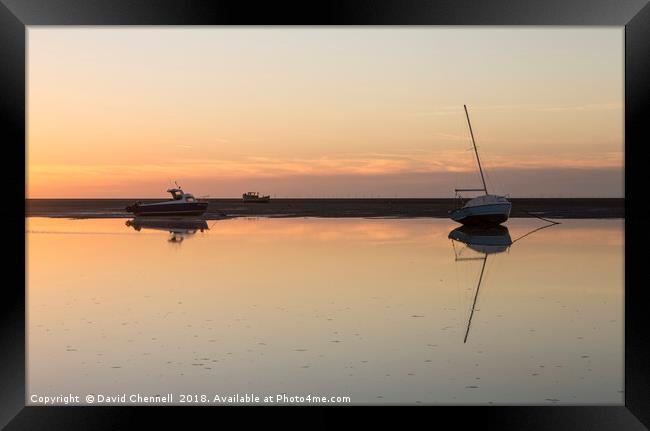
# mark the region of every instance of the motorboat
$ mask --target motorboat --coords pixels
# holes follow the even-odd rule
[[[266,195],[262,196],[257,192],[247,192],[242,195],[244,202],[250,202],[265,203],[270,201],[270,195]]]
[[[207,210],[208,202],[204,200],[197,199],[191,194],[184,192],[181,187],[176,184],[178,188],[171,188],[166,191],[172,195],[172,199],[160,202],[155,202],[151,203],[138,201],[131,205],[126,207],[127,211],[137,216],[200,216]]]
[[[467,225],[498,225],[508,220],[512,205],[505,196],[489,194],[475,141],[473,132],[466,105],[464,107],[469,128],[474,151],[483,187],[481,188],[469,188],[455,189],[455,197],[457,204],[457,208],[449,211],[449,215],[452,220]],[[483,192],[483,195],[464,201],[461,192]]]

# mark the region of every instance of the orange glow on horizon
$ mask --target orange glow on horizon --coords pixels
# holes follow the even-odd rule
[[[448,196],[453,181],[471,182],[477,173],[462,105],[467,102],[483,164],[493,177],[504,178],[503,191],[522,195],[623,196],[623,31],[616,28],[586,29],[412,28],[383,29],[145,28],[30,28],[28,59],[27,198],[149,197],[161,195],[171,180],[178,180],[195,193],[234,197],[249,188],[267,188],[267,192],[293,196],[324,195]],[[558,178],[541,189],[541,178]]]

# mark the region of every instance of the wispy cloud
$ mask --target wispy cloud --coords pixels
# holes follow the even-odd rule
[[[598,111],[608,111],[623,110],[623,104],[620,102],[574,105],[526,104],[500,105],[472,105],[468,107],[473,111],[487,111],[502,110],[519,111],[547,112],[560,111],[587,111],[591,112]],[[441,106],[428,111],[416,112],[411,113],[412,116],[421,117],[430,117],[441,116],[458,115],[463,112],[463,106]]]
[[[183,159],[161,164],[150,164],[130,165],[124,164],[94,165],[33,165],[28,168],[28,181],[60,181],[75,178],[82,178],[86,181],[101,179],[116,181],[123,179],[136,180],[140,178],[174,174],[179,177],[190,178],[244,178],[249,177],[262,178],[313,175],[389,175],[407,173],[470,172],[476,169],[473,155],[466,151],[441,151],[431,152],[364,154],[340,156],[304,157],[291,158],[266,156],[253,156],[232,160]],[[582,169],[623,168],[623,152],[605,152],[588,155],[575,154],[549,155],[503,156],[493,155],[484,161],[488,169],[542,169],[557,168]]]
[[[541,107],[537,110],[544,111],[609,111],[618,110],[622,111],[623,107],[621,103],[606,103],[604,104],[589,104],[579,105],[565,106],[545,107]]]

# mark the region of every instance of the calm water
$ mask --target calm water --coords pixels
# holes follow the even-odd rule
[[[70,394],[173,394],[176,403],[180,394],[232,394],[349,396],[352,404],[562,404],[623,403],[623,303],[624,273],[623,220],[569,220],[530,235],[506,247],[483,248],[452,241],[447,236],[457,225],[441,219],[234,219],[209,222],[209,229],[187,226],[172,229],[128,226],[120,219],[79,220],[27,218],[28,396]],[[512,219],[507,226],[512,240],[546,223],[535,219]],[[479,291],[477,284],[485,263]]]

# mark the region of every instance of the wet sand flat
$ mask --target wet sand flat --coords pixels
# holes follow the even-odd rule
[[[237,217],[363,217],[389,217],[400,218],[423,217],[447,218],[449,209],[454,208],[454,201],[450,199],[388,198],[362,199],[290,199],[278,198],[266,203],[246,203],[239,199],[209,199],[210,204],[205,215],[206,219],[216,219],[224,216]],[[537,216],[568,219],[604,219],[624,217],[625,201],[621,198],[594,199],[590,198],[511,198],[513,206],[511,217],[522,218]],[[155,202],[164,199],[26,199],[26,216],[86,218],[130,217],[124,208],[137,200]]]
[[[352,404],[623,404],[623,309],[624,293],[623,220],[572,220],[526,235],[545,223],[536,219],[510,219],[508,225],[509,236],[516,241],[507,251],[484,253],[448,239],[457,224],[448,219],[274,218],[235,218],[211,222],[208,230],[184,233],[184,241],[170,239],[179,234],[144,227],[137,231],[119,219],[32,218],[27,218],[27,393],[45,395],[70,394],[174,394],[173,404],[181,405],[180,394],[232,394],[349,396]]]

